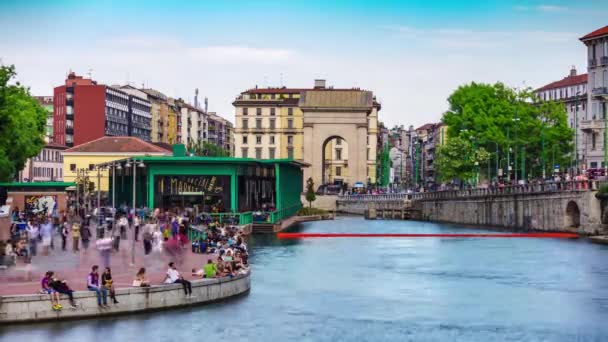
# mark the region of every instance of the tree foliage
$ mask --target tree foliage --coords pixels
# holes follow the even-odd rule
[[[476,176],[480,169],[480,166],[489,161],[490,155],[483,147],[475,148],[474,144],[469,140],[457,136],[450,139],[443,145],[438,148],[435,163],[436,167],[440,170],[439,177],[442,182],[447,182],[456,179],[466,181],[473,180]]]
[[[309,203],[309,207],[312,207],[312,202],[316,200],[316,195],[314,189],[314,182],[312,178],[313,177],[311,177],[307,179],[306,184],[306,199]]]
[[[457,170],[470,170],[475,160],[465,158],[466,153],[455,154],[457,147],[464,148],[472,144],[487,151],[491,154],[487,162],[492,162],[491,173],[494,168],[498,152],[499,163],[502,170],[507,170],[507,159],[519,177],[523,165],[525,165],[525,174],[537,177],[542,175],[543,165],[547,174],[551,174],[554,161],[563,167],[570,164],[573,149],[572,140],[574,132],[568,127],[566,110],[563,105],[552,102],[541,102],[530,89],[517,90],[507,87],[501,83],[491,84],[470,83],[459,87],[449,98],[449,109],[443,116],[442,121],[448,125],[448,147],[439,149],[437,158],[444,160],[438,166],[442,179],[447,180],[453,178],[465,179],[471,175],[461,173]],[[466,142],[456,140],[450,146],[449,141],[455,138],[460,138]],[[487,169],[480,165],[480,171]],[[448,158],[461,159],[448,161]]]
[[[187,149],[192,152],[194,155],[198,156],[221,157],[229,157],[230,153],[221,147],[215,144],[208,142],[204,142],[200,141],[195,144],[190,144]]]
[[[14,66],[0,66],[0,181],[11,181],[24,166],[28,158],[38,155],[45,143],[44,136],[47,113],[45,109],[29,94],[29,90],[18,83],[10,84],[16,74]]]

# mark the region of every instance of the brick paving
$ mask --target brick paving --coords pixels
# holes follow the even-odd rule
[[[25,264],[22,260],[18,260],[17,265],[4,270],[0,270],[0,295],[31,294],[37,293],[40,289],[40,281],[46,271],[53,270],[59,278],[67,280],[69,286],[75,290],[86,290],[86,279],[92,265],[100,265],[100,275],[102,271],[103,263],[99,254],[95,247],[94,236],[87,251],[80,246],[80,251],[76,253],[72,252],[71,238],[68,242],[66,251],[61,251],[61,240],[60,236],[54,236],[55,249],[50,251],[48,256],[42,255],[41,245],[38,246],[38,255],[32,258],[32,264]],[[140,267],[145,267],[147,276],[153,284],[160,284],[163,280],[170,261],[176,262],[178,269],[186,279],[195,279],[191,275],[192,268],[200,269],[210,258],[217,258],[217,254],[202,254],[192,253],[191,249],[184,250],[179,258],[170,255],[166,252],[144,255],[143,244],[141,240],[135,243],[135,266],[130,266],[132,240],[121,240],[119,251],[112,253],[110,261],[114,283],[117,288],[131,286],[136,273]]]

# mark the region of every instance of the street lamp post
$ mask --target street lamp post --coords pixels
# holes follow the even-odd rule
[[[132,188],[133,194],[132,202],[133,200],[132,208],[135,209],[136,207],[136,170],[137,166],[135,160],[133,160],[133,184]],[[134,227],[132,227],[133,235],[132,239],[131,258],[131,266],[135,266],[135,231]]]
[[[517,163],[518,151],[517,147],[518,139],[518,130],[516,129],[515,132],[515,140],[514,159],[514,164],[515,162],[514,169],[514,177],[515,183],[516,185],[518,180],[517,177]],[[516,123],[515,128],[516,128],[517,128],[517,124],[520,120],[518,116],[517,110],[516,113],[516,117],[511,120]]]

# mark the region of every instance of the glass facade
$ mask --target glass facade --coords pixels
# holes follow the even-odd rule
[[[156,176],[154,182],[154,207],[159,208],[176,208],[174,207],[196,209],[200,212],[224,212],[230,210],[230,196],[231,192],[230,183],[230,176],[202,175],[164,175],[160,176]]]

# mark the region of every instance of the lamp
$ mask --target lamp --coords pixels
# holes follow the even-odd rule
[[[131,166],[130,161],[127,161],[125,164],[125,168],[130,168]]]
[[[143,161],[140,160],[139,164],[138,165],[139,168],[144,168],[145,167],[145,163],[144,165]]]
[[[118,163],[115,167],[115,169],[120,170],[122,170],[122,166],[121,163]]]

